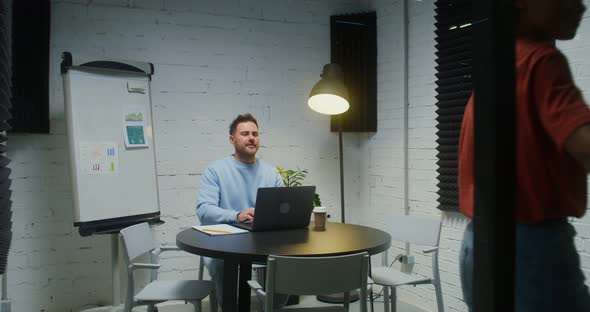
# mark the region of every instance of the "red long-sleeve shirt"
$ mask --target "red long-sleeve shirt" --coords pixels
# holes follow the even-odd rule
[[[537,42],[518,39],[516,45],[516,169],[517,176],[516,203],[516,222],[533,224],[546,220],[570,216],[581,217],[586,210],[587,178],[585,171],[566,151],[564,145],[569,136],[581,126],[590,122],[590,112],[579,90],[575,85],[566,59],[553,42]],[[460,209],[467,217],[473,217],[474,195],[473,167],[474,163],[474,124],[473,109],[474,101],[473,96],[468,102],[464,115],[459,144],[459,187]]]

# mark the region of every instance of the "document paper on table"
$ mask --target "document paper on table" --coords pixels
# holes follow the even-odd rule
[[[194,226],[193,227],[194,229],[213,236],[218,235],[224,235],[233,234],[248,233],[248,231],[243,229],[237,228],[228,224],[216,224],[216,225]]]

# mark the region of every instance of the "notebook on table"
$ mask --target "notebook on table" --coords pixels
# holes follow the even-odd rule
[[[214,236],[219,235],[234,234],[247,233],[248,231],[238,228],[232,226],[228,224],[217,224],[213,225],[205,225],[193,226],[194,229],[202,232],[206,234]]]
[[[313,200],[315,192],[315,186],[301,186],[297,187],[277,187],[259,188],[257,192],[254,220],[252,222],[233,224],[231,225],[251,231],[259,231],[289,229],[305,228],[309,225],[312,211],[313,211]]]

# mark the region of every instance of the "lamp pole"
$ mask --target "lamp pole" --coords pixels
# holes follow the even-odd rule
[[[341,214],[341,221],[344,225],[345,221],[345,201],[344,197],[343,158],[343,146],[342,125],[343,121],[342,114],[337,115],[338,123],[339,147],[340,182]],[[337,294],[319,295],[316,298],[320,301],[328,303],[341,303],[345,302],[345,293],[335,293]],[[359,294],[357,290],[349,292],[349,302],[354,302],[359,300]]]
[[[343,166],[343,150],[342,127],[342,114],[338,115],[338,121],[339,143],[339,159],[340,165],[340,185],[341,205],[341,222],[345,224],[345,208],[344,189]]]

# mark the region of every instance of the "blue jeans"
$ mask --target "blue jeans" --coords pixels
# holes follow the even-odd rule
[[[580,268],[580,260],[574,243],[575,231],[572,225],[565,218],[533,225],[525,224],[516,224],[515,287],[515,312],[547,312],[551,311],[576,312],[590,312],[590,294],[585,282],[584,275]],[[464,301],[472,312],[473,296],[473,226],[470,221],[465,231],[460,257],[460,271]]]

